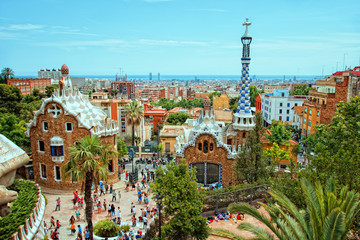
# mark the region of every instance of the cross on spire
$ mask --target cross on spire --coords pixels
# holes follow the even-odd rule
[[[251,24],[251,22],[249,22],[249,18],[247,16],[245,23],[244,21],[243,26],[246,26],[246,28],[245,32],[244,37],[248,36],[248,26],[252,25]]]
[[[52,104],[52,106],[55,108],[48,109],[48,113],[53,113],[53,118],[57,118],[58,115],[62,113],[62,109],[58,108],[56,104]]]

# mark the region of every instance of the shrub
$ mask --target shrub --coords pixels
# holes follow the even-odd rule
[[[94,233],[96,236],[103,237],[114,237],[118,236],[119,230],[120,232],[120,227],[114,222],[110,220],[106,219],[104,220],[102,220],[95,224],[94,229]]]
[[[120,225],[120,230],[125,233],[128,232],[129,232],[130,228],[130,226],[128,225],[122,225],[121,227]]]
[[[16,200],[11,204],[11,213],[5,217],[1,219],[0,224],[0,239],[10,239],[13,233],[17,232],[19,226],[23,225],[28,217],[32,212],[38,199],[38,194],[37,196],[38,188],[34,184],[34,182],[21,180],[15,180],[13,184],[7,189],[18,192],[18,196]]]

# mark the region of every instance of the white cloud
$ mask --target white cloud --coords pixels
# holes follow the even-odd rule
[[[3,28],[5,29],[10,30],[30,30],[41,29],[45,26],[42,25],[28,24],[13,24],[8,27]]]

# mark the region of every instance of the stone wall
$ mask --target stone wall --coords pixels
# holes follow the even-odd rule
[[[79,187],[81,185],[72,183],[70,179],[64,179],[63,175],[60,180],[55,180],[55,167],[60,166],[69,160],[69,147],[73,146],[75,142],[86,136],[90,135],[90,131],[83,127],[79,127],[77,121],[73,115],[64,115],[64,110],[59,103],[51,102],[45,106],[44,114],[39,114],[36,120],[37,121],[36,126],[32,127],[30,131],[31,141],[31,146],[33,161],[34,178],[36,182],[45,187],[66,190],[72,190]],[[54,161],[51,154],[50,141],[53,136],[60,136],[63,140],[63,146],[64,156],[63,161]],[[48,109],[54,107],[53,104],[56,104],[57,108],[63,111],[55,119],[53,113],[48,113]],[[101,138],[104,144],[114,144],[114,135]],[[41,177],[40,163],[46,166],[46,178]],[[45,152],[39,152],[39,148],[38,141],[40,140],[44,142]],[[65,123],[71,122],[73,128],[71,132],[66,131]],[[48,131],[43,130],[43,122],[48,122]],[[117,174],[112,174],[116,177],[110,176],[110,181],[117,179]],[[114,161],[114,168],[117,172],[117,161]]]

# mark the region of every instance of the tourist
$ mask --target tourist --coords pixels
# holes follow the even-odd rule
[[[112,202],[115,201],[116,201],[116,192],[111,190],[112,196]],[[112,184],[111,187],[112,189]]]
[[[145,216],[143,216],[143,228],[146,229],[147,227],[147,217]]]
[[[108,194],[109,187],[107,183],[106,182],[105,189],[106,194]]]
[[[121,202],[121,193],[119,189],[118,193],[119,205]]]
[[[77,220],[78,221],[80,221],[80,212],[77,208],[75,212]]]
[[[60,198],[59,196],[56,201],[56,206],[55,211],[59,210],[60,212],[60,201],[61,203]]]
[[[129,234],[129,236],[132,240],[134,238],[134,234],[133,229],[130,229]],[[136,224],[135,225],[136,227]]]
[[[75,216],[74,218],[73,214],[69,220],[69,223],[70,225],[74,223],[75,223]]]
[[[126,234],[125,235],[125,236],[124,240],[130,240],[129,236]]]
[[[133,181],[132,186],[132,191],[135,190],[135,183]]]
[[[111,215],[111,206],[112,205],[108,204],[108,215],[106,216],[110,217]]]
[[[115,216],[115,207],[113,203],[111,206],[111,216]]]
[[[82,229],[80,225],[78,225],[78,237],[81,237],[82,240]]]
[[[56,229],[59,229],[61,225],[59,220],[56,220]]]
[[[106,213],[107,207],[106,198],[105,200],[104,198],[103,203],[104,210]]]
[[[102,213],[101,212],[101,202],[102,201],[98,200],[98,205],[97,203],[98,210],[98,214]]]
[[[126,180],[128,180],[128,179],[129,174],[127,170],[125,174],[126,176]]]
[[[145,183],[146,175],[142,181],[142,185],[141,190],[146,189]]]
[[[55,240],[59,240],[59,233],[57,229],[55,229],[52,233],[51,238]]]
[[[113,185],[111,183],[110,188],[110,194],[114,193],[113,192]]]
[[[90,231],[89,233],[87,225],[84,232],[85,238],[85,240],[90,240]]]
[[[121,212],[120,207],[118,207],[117,214],[117,221],[120,226],[121,224]]]
[[[51,224],[49,229],[53,228],[52,227],[56,228],[55,224],[55,220],[53,216],[51,216],[50,224]]]
[[[136,219],[134,215],[132,218],[132,226],[135,227],[136,227]]]
[[[71,235],[74,235],[76,232],[76,228],[75,223],[72,223],[71,226],[70,230],[71,228]]]

